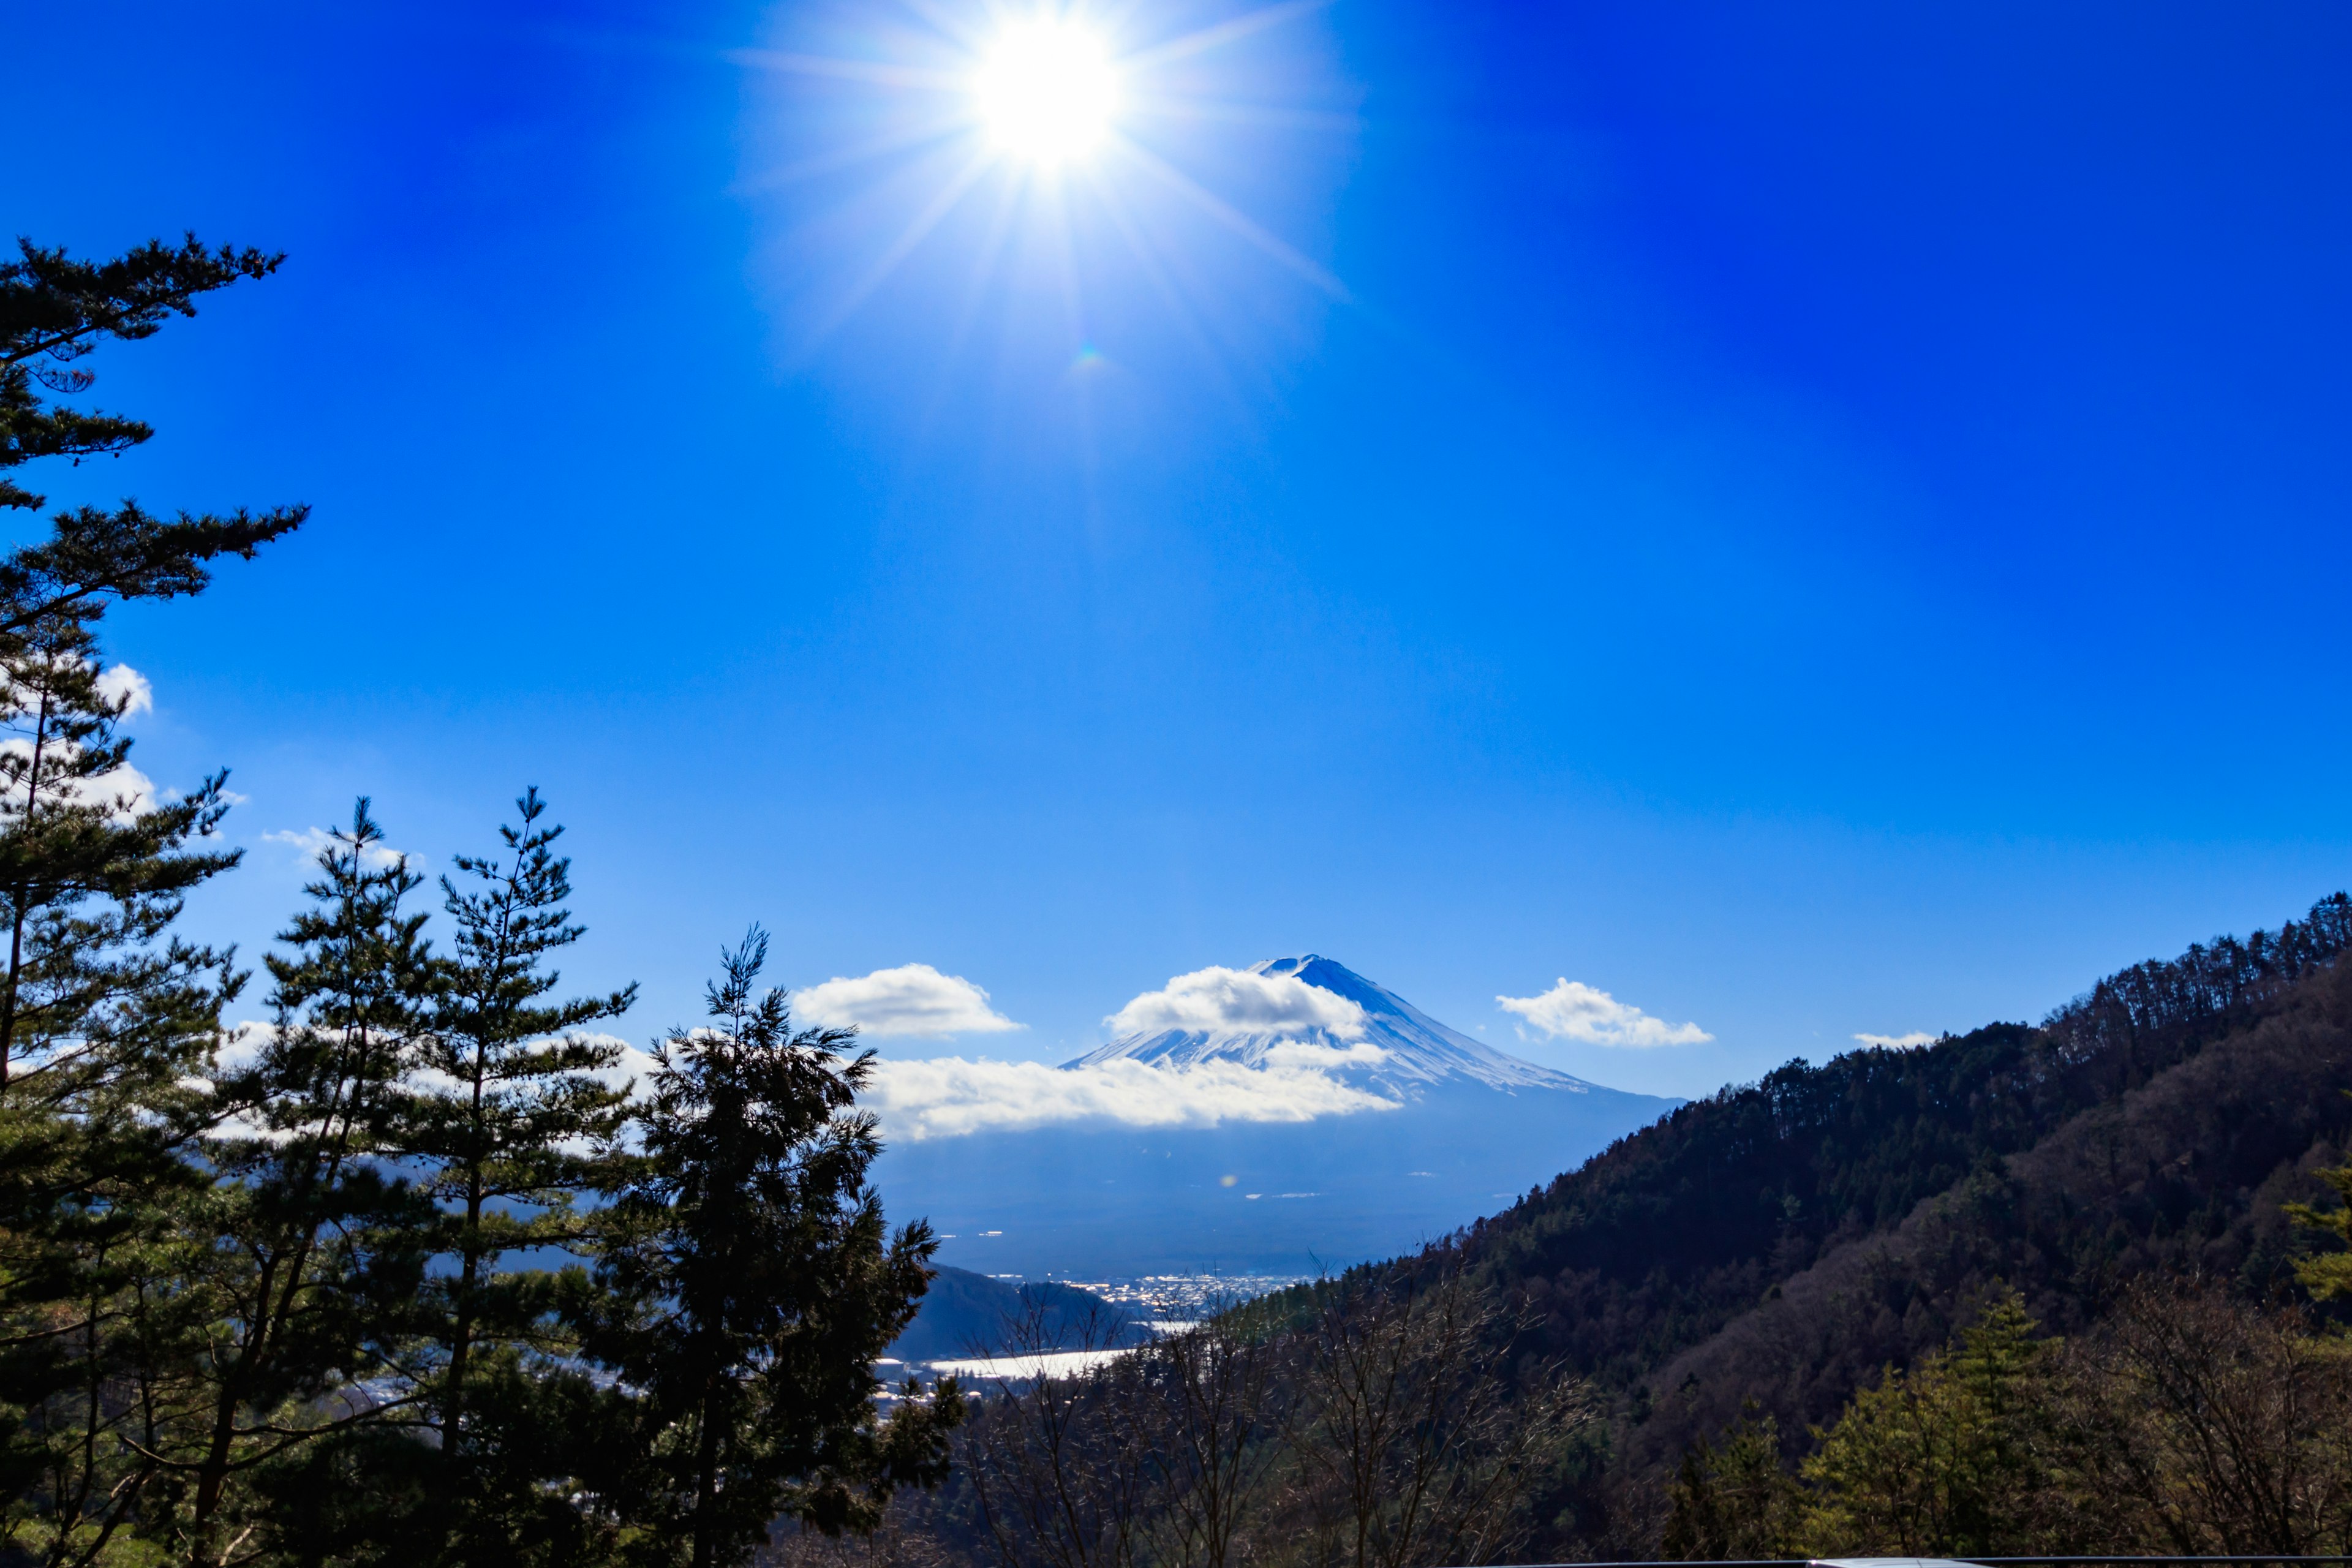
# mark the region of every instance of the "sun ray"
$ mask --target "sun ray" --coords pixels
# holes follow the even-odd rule
[[[967,117],[961,114],[944,114],[888,132],[855,144],[806,158],[740,182],[734,189],[743,193],[766,191],[852,168],[861,163],[880,161],[893,153],[908,152],[932,142],[942,142],[956,138],[968,129]]]
[[[927,426],[935,420],[954,389],[951,369],[962,354],[979,320],[983,300],[993,279],[997,263],[1011,242],[1023,195],[1022,188],[1008,182],[1000,186],[993,214],[972,258],[972,266],[962,294],[962,300],[940,354],[933,394],[925,407],[922,423]]]
[[[971,26],[951,9],[932,0],[901,0],[907,8],[928,22],[941,34],[957,41],[970,53],[976,55],[984,49],[988,36],[981,29]],[[1002,21],[1001,8],[991,5],[986,11],[992,20]]]
[[[725,56],[732,63],[776,72],[832,79],[896,88],[914,88],[944,92],[965,91],[966,80],[956,72],[900,65],[766,49],[737,49]]]
[[[1197,355],[1205,373],[1231,406],[1240,410],[1245,405],[1216,342],[1212,341],[1204,320],[1187,299],[1138,226],[1133,212],[1115,189],[1103,189],[1103,207],[1113,226],[1160,301]]]
[[[1208,51],[1328,7],[1333,0],[1288,0],[1196,31],[1123,58],[1122,65],[1138,73]]]
[[[1119,152],[1228,228],[1342,304],[1351,302],[1351,293],[1338,278],[1245,216],[1186,175],[1129,138],[1121,138]]]
[[[1122,101],[1127,119],[1141,116],[1190,123],[1219,123],[1286,130],[1307,130],[1346,134],[1360,133],[1364,124],[1360,114],[1288,109],[1174,95],[1139,95],[1131,93]]]
[[[932,198],[840,301],[822,318],[811,335],[819,340],[830,335],[893,273],[998,160],[985,153],[971,158]]]

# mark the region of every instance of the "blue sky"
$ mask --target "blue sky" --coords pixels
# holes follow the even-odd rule
[[[1308,950],[1337,957],[1449,1022],[1608,1084],[1685,1094],[1874,1034],[2040,1016],[2107,968],[2289,915],[2352,879],[2343,655],[2352,347],[2352,21],[2336,6],[1332,4],[1182,58],[1165,82],[1183,113],[1129,129],[1210,202],[1113,159],[1050,196],[1026,170],[992,168],[887,273],[908,219],[945,189],[960,142],[846,156],[923,110],[904,83],[774,67],[779,55],[934,69],[956,52],[929,21],[873,5],[173,6],[19,9],[0,21],[30,155],[0,172],[12,231],[92,254],[181,230],[288,251],[283,275],[97,361],[99,396],[163,432],[131,458],[33,478],[54,497],[207,507],[308,500],[315,522],[199,601],[121,615],[113,649],[154,682],[139,761],[163,783],[230,764],[250,863],[193,910],[198,930],[259,947],[298,896],[298,834],[372,794],[396,842],[432,860],[487,843],[507,799],[535,781],[573,831],[583,986],[644,982],[634,1037],[692,1015],[716,948],[759,919],[792,985],[918,962],[973,980],[1022,1031],[890,1047],[1058,1059],[1100,1039],[1103,1017],[1177,973]],[[1496,995],[1532,996],[1564,976],[1715,1038],[1642,1051],[1515,1040]],[[1139,49],[1254,12],[1189,1],[1104,13],[1105,33]]]

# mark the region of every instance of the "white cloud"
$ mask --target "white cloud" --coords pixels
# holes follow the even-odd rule
[[[1139,994],[1104,1021],[1115,1037],[1172,1030],[1217,1034],[1319,1031],[1339,1038],[1354,1038],[1365,1031],[1365,1013],[1360,1004],[1288,975],[1271,975],[1213,966],[1172,978],[1163,989]]]
[[[1609,993],[1561,977],[1553,988],[1532,997],[1496,996],[1501,1008],[1517,1015],[1548,1039],[1569,1038],[1602,1046],[1642,1048],[1709,1042],[1714,1037],[1693,1022],[1673,1025],[1644,1014],[1639,1007],[1616,1001]],[[1528,1037],[1526,1026],[1517,1029],[1522,1039]]]
[[[1939,1037],[1924,1031],[1914,1031],[1899,1036],[1891,1036],[1865,1033],[1856,1033],[1851,1037],[1866,1046],[1896,1049],[1908,1049],[1933,1044]]]
[[[147,678],[126,664],[118,664],[102,671],[97,678],[96,684],[100,695],[111,701],[124,702],[121,717],[153,711],[152,688]]]
[[[1341,1047],[1304,1041],[1282,1040],[1267,1047],[1259,1059],[1265,1066],[1318,1071],[1328,1071],[1353,1066],[1374,1066],[1388,1059],[1389,1050],[1364,1041]]]
[[[123,823],[155,807],[159,795],[152,780],[137,768],[126,763],[92,778],[65,781],[45,786],[41,798],[47,803],[61,798],[76,804],[108,806],[115,822]],[[0,742],[0,754],[15,759],[19,779],[31,765],[32,742],[19,735]],[[0,792],[21,810],[26,792],[20,784]]]
[[[837,977],[793,994],[793,1009],[803,1022],[840,1027],[855,1025],[867,1036],[938,1037],[968,1033],[1001,1033],[1024,1027],[991,1008],[987,991],[964,978],[944,974],[928,963],[909,963],[854,978]]]
[[[1233,1061],[1212,1061],[1175,1069],[1123,1058],[1081,1068],[951,1058],[877,1061],[873,1088],[863,1101],[880,1114],[887,1133],[913,1141],[1087,1121],[1160,1129],[1213,1127],[1224,1123],[1297,1123],[1322,1117],[1394,1110],[1396,1102],[1349,1086],[1313,1066],[1297,1062],[1253,1068]],[[1322,1055],[1343,1059],[1352,1053],[1326,1049]]]
[[[299,832],[284,830],[264,832],[260,837],[264,842],[287,845],[298,850],[305,863],[315,862],[330,845],[333,837],[328,830],[314,826]],[[403,858],[404,853],[380,845],[370,847],[363,856],[364,864],[372,868],[383,868]]]

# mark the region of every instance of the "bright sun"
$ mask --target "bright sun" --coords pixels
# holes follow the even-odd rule
[[[1110,58],[1098,38],[1067,22],[1051,17],[1015,24],[1003,34],[982,62],[975,81],[981,112],[992,139],[1003,151],[1041,164],[1061,164],[1087,155],[1107,138],[1117,104],[1117,82]]]

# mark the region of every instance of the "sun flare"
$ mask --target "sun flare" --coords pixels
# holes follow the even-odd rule
[[[1000,150],[1039,164],[1056,165],[1082,158],[1100,146],[1111,131],[1118,98],[1116,71],[1103,42],[1085,29],[1060,18],[1040,18],[1010,26],[983,58],[974,81],[982,118]]]

